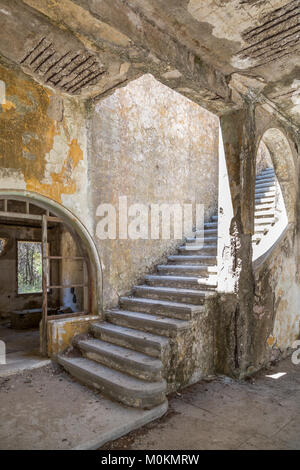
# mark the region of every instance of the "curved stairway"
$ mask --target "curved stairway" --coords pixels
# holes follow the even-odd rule
[[[170,338],[174,339],[181,332],[191,327],[191,319],[203,311],[206,297],[212,294],[217,286],[217,217],[213,216],[211,222],[204,224],[204,230],[196,231],[194,237],[186,239],[185,245],[179,247],[176,255],[169,256],[167,264],[158,266],[155,274],[145,276],[145,284],[133,287],[131,295],[120,298],[119,307],[105,311],[105,321],[93,323],[90,329],[90,335],[85,338],[75,337],[73,342],[75,354],[58,356],[58,362],[77,379],[85,384],[96,388],[105,395],[126,405],[139,408],[153,408],[166,400],[167,384],[165,379],[167,372],[164,367],[166,357],[171,354],[169,344]]]
[[[262,239],[269,231],[272,226],[276,223],[275,210],[277,185],[275,175],[274,169],[270,168],[267,168],[260,173],[256,178],[255,195],[255,230],[252,239],[252,244],[259,244]]]

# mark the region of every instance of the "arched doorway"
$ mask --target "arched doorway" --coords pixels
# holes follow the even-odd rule
[[[256,159],[255,213],[255,226],[253,240],[253,260],[255,261],[268,253],[280,238],[290,223],[294,222],[295,193],[296,195],[295,169],[292,152],[288,140],[280,130],[276,128],[270,128],[263,135],[259,143]]]
[[[0,190],[0,219],[1,223],[0,237],[2,244],[0,248],[4,254],[7,247],[10,251],[10,262],[7,266],[12,267],[13,255],[15,259],[14,286],[11,294],[7,292],[6,298],[9,305],[10,315],[19,326],[23,321],[23,326],[30,325],[41,315],[41,349],[43,355],[47,355],[47,321],[85,315],[99,315],[102,310],[102,273],[100,260],[94,242],[85,226],[68,210],[52,200],[33,192],[14,190]],[[18,308],[24,304],[22,298],[26,296],[31,299],[33,308]]]

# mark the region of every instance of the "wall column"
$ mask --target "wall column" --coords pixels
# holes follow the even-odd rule
[[[244,108],[227,114],[221,117],[220,121],[232,204],[232,210],[233,216],[231,220],[229,229],[230,235],[230,258],[235,297],[235,302],[227,302],[232,308],[230,325],[226,324],[231,329],[231,334],[225,334],[227,341],[226,347],[227,351],[227,359],[231,364],[230,369],[233,374],[241,377],[251,371],[253,327],[254,279],[252,267],[252,237],[254,230],[254,202],[255,180],[256,144],[255,113],[255,104],[251,102],[245,102]],[[227,315],[226,309],[222,308],[222,315]],[[222,207],[222,200],[218,206]]]

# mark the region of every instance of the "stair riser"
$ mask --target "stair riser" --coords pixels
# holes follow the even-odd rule
[[[194,232],[194,234],[201,238],[217,237],[218,232],[217,228],[213,228],[215,229],[211,229],[197,230]]]
[[[147,354],[152,357],[162,359],[165,352],[161,348],[159,344],[154,344],[146,340],[143,340],[139,338],[130,338],[127,336],[106,331],[101,331],[97,330],[92,330],[92,333],[95,337],[105,341],[137,351],[142,353]]]
[[[192,269],[188,269],[190,268],[184,266],[184,264],[180,265],[180,270],[174,267],[173,269],[171,264],[164,268],[159,268],[158,271],[159,274],[167,275],[168,274],[180,275],[195,276],[206,278],[207,278],[212,271],[209,271],[207,268],[201,269],[201,267],[195,266],[194,265]],[[212,272],[216,272],[216,269],[215,271]]]
[[[255,196],[256,201],[257,199],[272,198],[274,199],[276,195],[275,196],[275,192],[271,191],[269,192],[257,192],[256,191]]]
[[[263,218],[255,218],[255,226],[268,225],[273,225],[275,223],[275,219],[273,218],[261,217]]]
[[[140,364],[136,362],[132,363],[125,358],[122,360],[113,356],[106,355],[97,353],[92,351],[81,350],[83,356],[89,359],[104,365],[111,368],[127,374],[142,380],[153,382],[162,380],[162,370],[148,370]]]
[[[207,236],[206,238],[204,235],[204,237],[200,234],[197,233],[195,237],[190,237],[186,238],[186,243],[187,245],[194,244],[198,244],[204,247],[204,246],[211,245],[216,245],[218,240],[216,235]]]
[[[186,281],[180,281],[174,280],[176,281],[164,280],[159,280],[159,276],[157,280],[147,280],[146,278],[146,282],[149,286],[160,287],[182,288],[189,289],[196,289],[201,290],[205,289],[210,290],[214,290],[217,286],[214,284],[211,285],[203,283],[202,284],[195,281],[194,282]]]
[[[178,250],[179,254],[183,254],[184,256],[195,255],[206,255],[217,256],[217,249],[214,247],[210,247],[212,248],[207,247],[203,248],[199,247],[199,249],[190,249],[191,245],[188,246],[189,249],[188,250],[184,249],[180,249]]]
[[[258,181],[260,182],[256,182],[255,188],[257,189],[262,188],[272,188],[270,187],[275,188],[276,186],[276,185],[274,181]]]
[[[168,258],[168,262],[175,264],[181,265],[183,264],[199,266],[203,265],[207,265],[212,266],[216,265],[217,261],[215,256],[209,257],[205,257],[198,259],[196,259],[192,257],[196,254],[194,253],[193,253],[189,255],[185,253],[185,256],[171,257]]]
[[[106,320],[113,324],[124,327],[138,329],[139,331],[143,331],[154,334],[158,334],[162,336],[169,337],[175,337],[177,334],[177,330],[167,327],[165,327],[159,323],[152,322],[144,320],[138,320],[140,319],[126,317],[125,315],[121,315],[106,313]]]
[[[120,304],[126,310],[139,312],[152,314],[155,315],[168,316],[166,317],[185,320],[191,320],[191,313],[187,311],[181,310],[172,309],[169,307],[156,305],[152,305],[141,302],[132,303],[127,301],[122,301],[121,299]],[[149,297],[143,297],[146,298],[151,298]]]
[[[275,203],[275,199],[274,197],[272,198],[258,198],[255,202],[256,210],[258,210],[258,207],[261,205],[271,204],[273,208]]]
[[[80,382],[99,391],[104,395],[128,406],[138,408],[150,409],[164,402],[166,397],[164,392],[160,392],[149,396],[143,396],[143,392],[133,392],[111,383],[94,375],[83,369],[79,369],[68,365],[64,365],[65,369]]]
[[[205,298],[204,296],[186,295],[171,293],[160,292],[156,293],[153,291],[149,292],[143,291],[137,291],[136,294],[139,297],[152,299],[163,300],[167,300],[173,302],[185,303],[197,305],[203,305]]]

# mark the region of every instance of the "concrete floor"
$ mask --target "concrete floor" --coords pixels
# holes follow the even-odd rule
[[[102,449],[186,450],[245,449],[253,450],[260,449],[300,449],[300,365],[296,366],[292,364],[290,359],[286,359],[270,370],[261,372],[250,381],[238,382],[223,377],[211,382],[203,381],[184,390],[181,395],[176,395],[169,399],[169,411],[163,418],[149,425],[114,442],[106,444]],[[278,373],[287,373],[281,377],[276,379],[268,376]]]
[[[152,410],[147,411],[124,407],[104,398],[100,395],[75,381],[58,366],[50,365],[38,369],[28,371],[4,378],[0,378],[0,450],[6,450],[71,449],[75,448],[84,449],[96,449],[108,441],[119,437],[161,416],[166,412],[167,403]]]
[[[19,330],[10,328],[10,324],[9,320],[0,322],[0,339],[4,341],[6,346],[6,365],[0,364],[0,377],[5,377],[16,373],[25,370],[37,368],[49,364],[50,361],[41,357],[39,350],[40,337],[39,336],[39,329]]]

